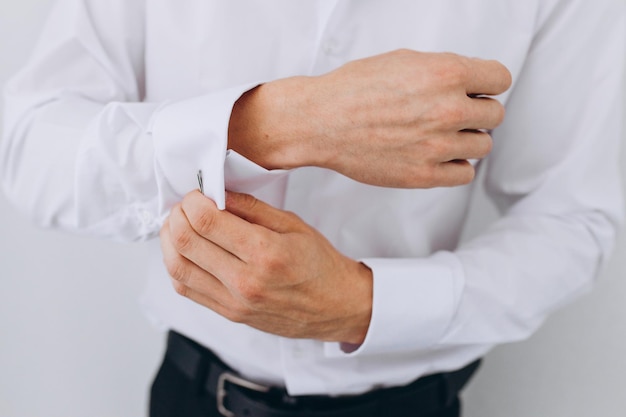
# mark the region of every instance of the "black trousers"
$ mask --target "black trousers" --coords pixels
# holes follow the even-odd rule
[[[223,415],[218,411],[216,394],[207,389],[205,384],[206,372],[202,371],[197,374],[202,375],[201,379],[189,377],[189,373],[181,369],[180,362],[173,357],[170,344],[168,341],[168,350],[151,388],[150,399],[150,417],[218,417]],[[456,390],[452,397],[447,400],[443,406],[425,413],[414,404],[405,404],[401,401],[395,401],[390,397],[389,407],[384,405],[370,409],[363,413],[357,413],[361,417],[460,417],[460,402]],[[283,411],[281,416],[297,417],[302,416],[315,416],[319,414],[296,411]],[[473,366],[464,378],[459,390],[465,383],[478,366]],[[255,412],[246,411],[246,415],[240,417],[256,417]],[[341,411],[334,411],[330,414],[334,417],[343,415]],[[186,339],[182,336],[170,333],[170,341],[174,337]],[[351,417],[355,412],[345,414]],[[319,416],[325,416],[324,411]],[[198,345],[198,349],[204,349]],[[207,351],[207,355],[213,356]]]

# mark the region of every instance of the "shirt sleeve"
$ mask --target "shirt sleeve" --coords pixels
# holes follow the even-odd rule
[[[503,216],[476,238],[462,245],[455,251],[437,253],[426,259],[363,259],[374,274],[373,314],[365,342],[351,353],[342,352],[335,346],[326,346],[327,355],[368,355],[439,349],[472,345],[484,347],[524,339],[534,332],[551,312],[589,289],[610,252],[623,216],[622,189],[618,164],[623,114],[624,32],[625,12],[621,2],[560,1],[544,7],[538,17],[536,33],[525,63],[507,103],[507,120],[493,133],[494,149],[487,162],[486,191]]]
[[[5,91],[4,135],[0,150],[2,183],[8,198],[41,225],[118,240],[142,240],[155,236],[173,204],[181,199],[184,194],[198,188],[197,173],[202,170],[205,194],[224,208],[224,164],[226,157],[228,123],[234,102],[257,83],[229,87],[202,96],[155,103],[145,101],[144,36],[145,2],[140,0],[93,1],[89,0],[60,0],[53,10],[27,67],[9,82]]]

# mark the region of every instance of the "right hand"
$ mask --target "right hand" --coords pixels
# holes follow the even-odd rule
[[[331,169],[361,182],[387,187],[422,188],[467,184],[474,178],[474,169],[467,160],[484,158],[490,151],[492,143],[487,131],[499,125],[504,117],[504,108],[498,101],[484,96],[501,94],[511,86],[511,76],[508,70],[498,62],[469,58],[447,53],[423,53],[407,50],[400,50],[350,62],[332,72],[316,77],[293,77],[265,84],[243,96],[236,106],[231,119],[230,144],[236,151],[268,168],[292,168],[300,166],[317,166]],[[243,131],[237,128],[237,111],[249,111]]]

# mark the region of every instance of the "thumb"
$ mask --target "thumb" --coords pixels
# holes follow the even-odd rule
[[[251,223],[262,226],[279,233],[284,233],[300,231],[304,228],[308,227],[300,218],[293,213],[278,209],[258,199],[251,195],[226,191],[226,210],[231,213]]]

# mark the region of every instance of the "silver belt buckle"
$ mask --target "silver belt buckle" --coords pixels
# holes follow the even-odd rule
[[[266,393],[270,391],[270,387],[254,383],[228,372],[224,372],[219,375],[217,386],[217,391],[216,395],[217,399],[217,407],[219,412],[226,417],[235,417],[235,414],[226,408],[224,404],[224,399],[228,394],[225,386],[226,382],[254,391]]]

